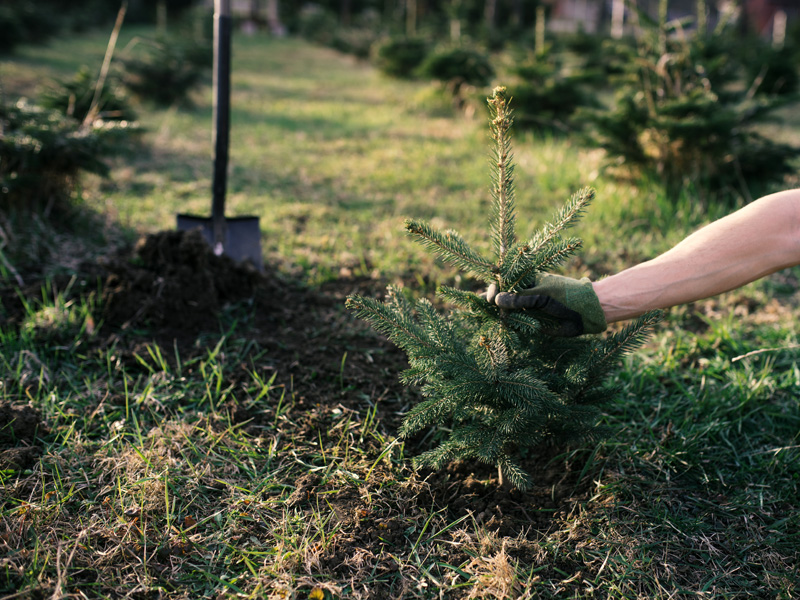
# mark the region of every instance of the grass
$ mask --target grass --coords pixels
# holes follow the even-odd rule
[[[2,295],[0,407],[22,407],[0,424],[0,596],[10,598],[76,597],[189,598],[792,598],[800,595],[800,375],[794,269],[717,299],[673,309],[649,345],[625,362],[614,377],[622,392],[603,417],[616,434],[596,447],[563,450],[536,463],[540,486],[527,495],[498,487],[497,475],[477,465],[456,465],[439,473],[415,472],[406,459],[427,442],[396,439],[397,418],[417,397],[397,384],[398,358],[383,341],[350,319],[326,289],[349,290],[360,277],[409,282],[420,294],[455,276],[400,235],[402,219],[408,216],[456,227],[470,240],[485,239],[488,175],[484,119],[428,115],[418,100],[428,96],[427,84],[384,80],[369,66],[302,42],[236,36],[229,215],[254,213],[261,217],[263,251],[271,264],[310,287],[303,329],[280,319],[263,327],[254,308],[232,307],[218,327],[179,344],[137,331],[107,337],[101,318],[101,292],[90,276],[63,277],[65,270],[80,272],[78,259],[56,269],[57,257],[97,254],[66,238],[37,235],[28,264],[41,260],[52,277],[22,295],[20,318],[11,318],[17,292]],[[567,271],[597,277],[656,254],[726,207],[703,213],[689,194],[672,207],[655,185],[617,183],[599,174],[597,154],[563,139],[526,135],[515,140],[520,221],[540,224],[574,189],[592,183],[599,199],[578,230],[588,249]],[[149,149],[115,165],[110,180],[88,180],[82,191],[84,205],[115,222],[90,247],[113,243],[129,231],[149,232],[173,228],[175,212],[210,211],[210,110],[207,89],[195,98],[196,108],[141,111]],[[83,63],[102,60],[105,33],[22,50],[0,66],[5,89],[28,89],[47,74],[69,75]],[[24,223],[8,220],[3,226],[23,240]],[[4,288],[22,290],[6,268]],[[2,246],[12,267],[18,254]],[[36,277],[20,268],[27,287]],[[300,335],[305,349],[289,343]]]

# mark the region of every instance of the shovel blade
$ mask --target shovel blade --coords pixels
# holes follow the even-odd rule
[[[261,272],[262,265],[259,218],[254,216],[225,218],[225,234],[221,249],[224,254],[237,261],[249,261]],[[177,214],[177,229],[181,231],[200,229],[204,237],[211,247],[217,252],[214,230],[214,223],[212,218],[203,217],[185,214]]]

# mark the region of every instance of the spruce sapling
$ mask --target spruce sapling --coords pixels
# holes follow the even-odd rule
[[[528,489],[533,482],[519,460],[544,442],[560,443],[599,438],[599,406],[614,394],[603,382],[622,354],[637,348],[646,338],[646,330],[658,319],[655,314],[647,314],[620,331],[604,337],[588,336],[569,338],[547,335],[548,318],[531,310],[504,310],[477,294],[442,285],[437,295],[455,308],[442,316],[427,299],[409,301],[398,288],[389,286],[385,302],[352,294],[346,305],[407,353],[410,367],[400,377],[405,384],[420,386],[425,399],[408,411],[399,433],[405,438],[429,426],[443,425],[451,428],[448,439],[414,459],[417,465],[438,468],[455,459],[475,459],[495,466],[519,489]],[[561,235],[578,220],[594,196],[593,189],[583,189],[572,197],[555,217],[527,242],[518,241],[515,233],[514,170],[510,139],[512,116],[504,88],[498,86],[488,100],[492,141],[493,203],[490,225],[494,256],[485,259],[454,231],[437,231],[422,221],[406,220],[405,228],[414,238],[449,263],[499,291],[517,292],[535,285],[538,274],[553,269],[581,247],[580,239]]]

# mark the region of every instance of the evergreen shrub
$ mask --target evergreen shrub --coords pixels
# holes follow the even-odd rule
[[[412,78],[418,68],[425,59],[429,52],[429,46],[425,39],[409,37],[393,37],[377,43],[373,52],[373,64],[383,73],[390,76],[400,78]]]
[[[582,32],[569,37],[562,42],[567,51],[573,53],[579,63],[579,68],[584,74],[586,78],[598,85],[604,85],[612,82],[615,77],[624,73],[630,61],[636,60],[637,50],[636,42],[633,38],[625,37],[618,39],[609,38],[601,35]]]
[[[361,27],[350,27],[348,28],[339,28],[331,43],[333,48],[343,53],[352,55],[363,60],[369,59],[372,47],[377,41],[378,35],[373,29]]]
[[[326,46],[331,46],[335,38],[339,25],[336,15],[330,10],[322,7],[316,4],[308,4],[303,6],[296,18],[295,26],[299,35],[304,38],[315,43]]]
[[[4,31],[4,35],[0,36],[0,54],[9,54],[16,46],[25,41],[25,32],[19,16],[15,10],[10,6],[1,5],[0,8],[0,31]]]
[[[160,38],[145,44],[142,54],[121,60],[124,67],[121,77],[122,82],[131,93],[141,99],[165,106],[178,102],[186,102],[191,91],[203,82],[213,62],[212,46],[206,41],[199,42],[194,40],[184,41],[166,38]]]
[[[591,142],[607,150],[609,164],[628,173],[647,173],[662,181],[670,198],[677,198],[682,188],[690,184],[707,197],[724,197],[726,192],[743,191],[743,186],[762,186],[780,182],[795,169],[791,161],[800,154],[800,148],[778,143],[759,134],[757,126],[768,121],[774,111],[788,101],[785,96],[754,94],[752,83],[734,79],[738,72],[728,41],[719,35],[686,37],[674,35],[663,25],[647,31],[640,40],[637,59],[628,63],[611,109],[582,111],[582,116],[591,126]]]
[[[72,192],[80,174],[84,172],[106,175],[109,169],[103,159],[119,148],[118,134],[127,128],[127,124],[110,122],[100,123],[95,126],[83,126],[76,120],[57,111],[47,109],[21,100],[14,105],[0,104],[0,165],[0,209],[6,210],[10,208],[50,211],[66,208]]]
[[[61,27],[58,10],[48,2],[40,2],[36,3],[20,0],[5,0],[0,7],[0,53],[9,53],[18,45],[24,43],[42,43],[57,33]]]
[[[419,385],[425,398],[406,414],[400,433],[406,438],[429,426],[437,426],[450,433],[439,445],[416,458],[417,465],[439,468],[454,459],[475,459],[498,467],[514,486],[526,490],[532,482],[521,461],[546,445],[596,438],[604,432],[598,424],[601,406],[614,397],[614,390],[603,383],[621,355],[639,346],[657,315],[649,314],[607,337],[586,336],[574,338],[552,337],[543,331],[549,324],[546,317],[532,310],[503,310],[473,292],[442,286],[437,295],[452,307],[442,315],[427,298],[411,302],[400,288],[389,287],[385,301],[350,295],[346,305],[407,352],[410,366],[400,378],[406,385]],[[595,194],[587,188],[574,195],[553,220],[527,241],[519,241],[515,235],[514,168],[510,144],[511,115],[504,88],[496,88],[489,102],[493,143],[493,205],[489,225],[494,252],[490,258],[477,254],[456,231],[438,231],[422,221],[408,220],[405,229],[418,241],[444,259],[487,285],[495,284],[501,291],[516,292],[534,285],[539,274],[556,267],[580,248],[580,239],[562,236],[580,217]]]
[[[0,54],[12,52],[16,46],[24,43],[31,44],[42,44],[56,35],[104,25],[113,19],[119,7],[119,2],[108,2],[108,0],[71,0],[67,2],[60,0],[38,0],[34,2],[27,0],[3,0],[0,4]]]
[[[56,82],[38,96],[38,103],[44,108],[58,111],[81,122],[86,118],[94,99],[97,80],[88,67],[82,67],[72,79]],[[136,116],[117,78],[111,77],[106,80],[97,102],[98,116],[105,120],[128,121],[135,121]]]
[[[742,53],[748,79],[754,82],[754,92],[758,94],[767,95],[773,94],[791,96],[800,92],[800,50],[796,49],[791,42],[779,48],[774,47],[759,39],[745,46],[750,50]]]
[[[372,10],[367,10],[358,14],[349,27],[338,26],[331,46],[341,52],[349,54],[364,60],[369,59],[372,53],[372,49],[380,38],[381,24],[380,12]]]
[[[481,87],[488,85],[494,76],[495,72],[488,55],[476,49],[457,47],[437,51],[428,55],[419,67],[418,72],[421,76],[438,80],[445,83],[453,85],[456,90],[462,85]]]
[[[580,107],[599,108],[600,104],[590,90],[593,83],[593,72],[579,68],[572,70],[565,68],[561,53],[551,50],[543,54],[528,54],[521,58],[516,59],[509,69],[512,79],[508,87],[515,104],[515,123],[517,127],[566,131],[576,127],[581,123],[572,119]]]

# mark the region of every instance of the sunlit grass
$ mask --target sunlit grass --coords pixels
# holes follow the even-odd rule
[[[430,116],[413,101],[427,83],[388,80],[364,63],[298,41],[236,36],[234,52],[230,170],[227,215],[254,214],[261,219],[263,249],[268,260],[288,270],[302,272],[313,281],[335,276],[342,267],[366,274],[377,270],[388,278],[408,277],[411,270],[435,271],[437,278],[447,277],[404,238],[401,223],[407,217],[425,218],[440,226],[456,227],[478,246],[487,245],[485,227],[489,203],[485,116],[480,108],[472,118]],[[652,257],[713,216],[687,195],[684,208],[671,206],[657,185],[618,183],[601,172],[601,156],[562,137],[523,133],[515,141],[517,196],[522,234],[535,230],[569,195],[588,184],[598,188],[598,200],[578,232],[586,241],[588,262],[600,273],[621,267],[623,262]],[[211,147],[211,90],[208,86],[194,94],[195,109],[140,110],[142,123],[147,130],[144,150],[117,165],[110,180],[86,191],[90,203],[115,215],[124,225],[149,232],[174,226],[176,212],[210,213]],[[69,42],[67,51],[76,65],[94,56],[82,54],[85,43]],[[39,50],[25,54],[24,62],[51,61],[51,53]]]

